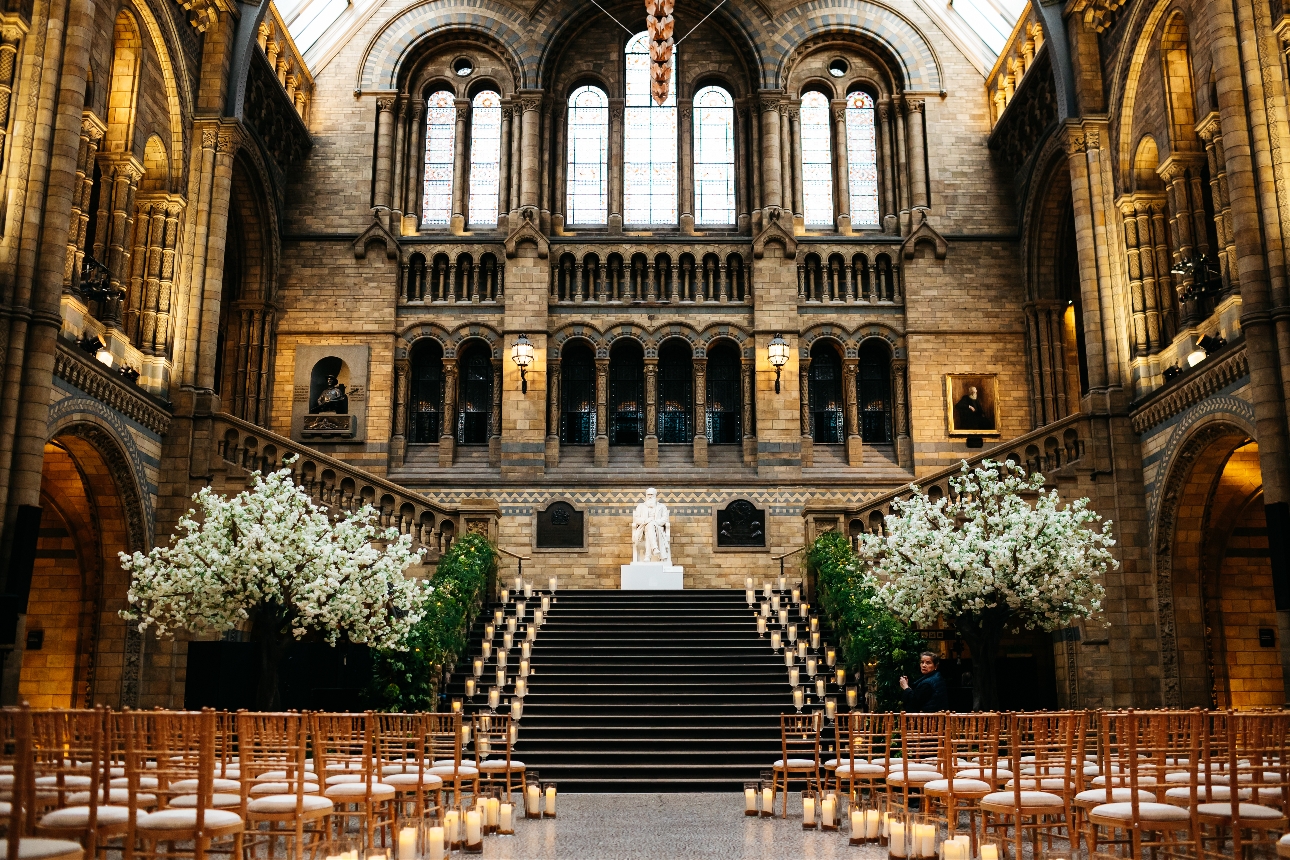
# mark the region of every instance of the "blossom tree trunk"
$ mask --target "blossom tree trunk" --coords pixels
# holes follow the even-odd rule
[[[281,709],[278,670],[290,635],[283,632],[284,620],[272,607],[264,606],[254,613],[251,628],[251,638],[257,645],[259,668],[255,701],[257,711],[276,711]]]
[[[972,657],[973,711],[995,711],[998,707],[996,660],[1002,632],[1000,627],[975,617],[960,618],[955,625],[960,635],[970,648]]]

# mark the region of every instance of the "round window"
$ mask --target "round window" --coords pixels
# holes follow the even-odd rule
[[[469,58],[463,57],[454,61],[453,65],[453,69],[456,75],[464,77],[470,75],[474,70],[473,62]]]
[[[849,67],[845,60],[839,58],[834,60],[829,64],[828,69],[829,73],[834,77],[843,77],[847,72]]]

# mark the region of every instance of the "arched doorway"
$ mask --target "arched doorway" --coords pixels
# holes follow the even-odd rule
[[[843,442],[845,407],[843,397],[841,356],[836,344],[826,341],[819,341],[810,349],[811,363],[809,373],[810,408],[812,420],[812,436],[815,444],[839,444]]]
[[[456,437],[459,445],[487,445],[491,434],[491,423],[493,408],[493,369],[490,350],[487,344],[480,341],[473,341],[465,349],[459,360],[459,383]]]
[[[642,446],[644,441],[644,374],[643,351],[640,343],[632,339],[621,339],[611,347],[609,373],[609,421],[608,436],[610,444],[616,446]]]
[[[707,351],[706,433],[709,444],[739,444],[742,440],[742,411],[741,360],[738,348],[732,341],[720,340]]]
[[[569,445],[593,445],[596,434],[596,386],[594,353],[587,341],[571,341],[563,347],[561,359],[561,443]]]
[[[693,404],[693,368],[690,345],[677,337],[666,341],[659,350],[657,400],[657,433],[660,443],[691,443],[694,436],[692,424]]]
[[[892,426],[891,370],[891,352],[887,343],[879,338],[870,338],[863,342],[859,351],[859,364],[856,380],[862,440],[866,444],[889,444],[893,441]]]
[[[412,351],[409,407],[410,411],[411,443],[418,444],[438,443],[442,432],[442,413],[444,402],[443,351],[441,345],[433,338],[425,338],[414,345]]]

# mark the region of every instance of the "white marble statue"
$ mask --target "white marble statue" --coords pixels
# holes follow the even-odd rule
[[[632,537],[633,541],[633,562],[660,562],[671,567],[670,532],[670,523],[668,510],[665,504],[658,502],[655,488],[649,488],[646,493],[646,500],[635,508],[633,519]]]

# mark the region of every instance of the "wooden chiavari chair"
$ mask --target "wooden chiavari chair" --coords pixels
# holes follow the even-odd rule
[[[512,727],[516,725],[508,714],[476,714],[473,718],[473,740],[475,752],[475,766],[485,784],[498,784],[502,786],[509,801],[513,791],[518,790],[522,793],[526,785],[526,770],[524,762],[513,758]]]
[[[1090,857],[1108,851],[1139,860],[1145,857],[1195,857],[1197,828],[1195,811],[1143,798],[1158,791],[1171,730],[1159,713],[1143,715],[1131,711],[1101,714],[1101,732],[1100,747],[1104,750],[1103,765],[1105,781],[1099,788],[1115,798],[1117,788],[1126,799],[1098,804],[1088,809],[1086,832]],[[1193,794],[1199,754],[1200,714],[1188,711],[1184,718],[1192,722],[1191,727],[1174,725],[1190,736],[1190,747],[1184,757],[1174,745],[1174,767],[1187,767]]]
[[[815,714],[781,714],[781,757],[774,762],[772,768],[772,808],[782,778],[784,795],[781,818],[787,817],[788,787],[789,779],[805,779],[808,789],[813,784],[816,791],[822,791],[820,756],[820,732],[819,721]]]
[[[277,840],[283,840],[289,860],[300,860],[308,849],[314,849],[328,834],[327,819],[334,807],[332,800],[319,794],[319,785],[313,772],[306,770],[306,718],[297,713],[253,713],[244,711],[237,714],[238,764],[241,777],[241,809],[247,825],[244,846],[246,858],[254,858],[260,845],[267,845],[266,860],[273,860]]]
[[[135,793],[131,794],[131,781],[126,775],[126,752],[125,729],[126,713],[108,710],[105,715],[106,762],[105,768],[109,781],[109,790],[103,802],[122,805],[133,803],[141,810],[151,810],[157,806],[157,779],[150,775],[139,775],[135,781]],[[86,795],[74,794],[70,799],[72,803],[84,803]]]
[[[1289,824],[1286,811],[1290,806],[1290,712],[1238,713],[1229,711],[1225,718],[1227,760],[1224,769],[1229,788],[1227,800],[1196,803],[1195,809],[1202,832],[1202,850],[1217,857],[1222,853],[1226,836],[1230,836],[1232,856],[1241,858],[1261,849],[1270,849]],[[1218,781],[1212,771],[1209,779]]]
[[[479,788],[479,770],[473,765],[462,763],[463,747],[468,727],[464,726],[461,714],[445,713],[429,713],[422,715],[426,722],[426,737],[433,751],[431,773],[443,780],[444,790],[451,791],[454,803],[459,803],[467,786],[472,796],[477,796]]]
[[[1114,720],[1109,723],[1104,722],[1102,713],[1094,713],[1087,722],[1097,726],[1098,738],[1094,745],[1097,757],[1091,778],[1086,779],[1089,785],[1076,793],[1072,799],[1072,811],[1078,838],[1088,830],[1088,811],[1103,804],[1130,802],[1135,795],[1140,802],[1153,803],[1158,800],[1158,786],[1154,774],[1139,774],[1136,788],[1130,788],[1127,768],[1128,754],[1128,737]],[[1084,772],[1087,778],[1090,772],[1086,767]]]
[[[72,840],[35,837],[31,835],[37,813],[37,805],[32,743],[33,731],[31,713],[26,706],[0,710],[0,745],[12,768],[5,776],[9,793],[6,853],[6,860],[83,860],[85,851],[80,844]]]
[[[378,772],[373,741],[375,717],[369,713],[319,713],[312,715],[312,737],[316,773],[324,779],[323,794],[337,805],[333,810],[332,819],[337,825],[339,833],[347,832],[351,820],[364,835],[365,844],[369,849],[376,846],[378,833],[382,845],[389,844],[394,824],[396,789],[381,781]]]
[[[1009,753],[1019,776],[1012,778],[1007,789],[989,793],[980,799],[983,833],[998,832],[1006,845],[1008,832],[1011,828],[1016,860],[1020,860],[1026,834],[1030,834],[1033,856],[1038,856],[1040,834],[1044,834],[1050,845],[1053,835],[1068,829],[1070,820],[1068,794],[1061,790],[1054,791],[1041,788],[1045,780],[1070,782],[1074,744],[1075,715],[1069,712],[1032,714],[1011,714],[1009,722]]]
[[[200,860],[217,849],[212,843],[231,839],[230,849],[234,855],[239,854],[244,821],[236,809],[217,808],[214,772],[215,732],[215,712],[208,709],[199,712],[132,711],[123,714],[126,748],[125,775],[130,796],[138,796],[141,777],[147,776],[156,780],[157,811],[137,817],[135,832],[146,855],[154,858],[188,856]]]
[[[861,792],[867,791],[871,798],[881,786],[887,774],[887,768],[880,764],[871,764],[872,759],[885,757],[887,740],[890,733],[891,714],[854,711],[844,715],[840,714],[835,717],[837,747],[839,751],[845,750],[844,756],[835,767],[833,776],[836,789],[841,795],[843,784],[847,785],[847,796],[854,802],[858,801]]]
[[[967,814],[968,832],[974,854],[979,840],[979,804],[981,799],[996,790],[999,753],[1000,716],[996,713],[948,714],[945,741],[946,778],[925,782],[922,788],[923,794],[943,811],[949,835],[954,836],[957,831],[960,814]],[[959,772],[990,775],[990,779],[981,779],[974,775],[960,777]]]
[[[434,750],[427,737],[426,722],[422,714],[374,713],[377,758],[380,762],[381,782],[394,787],[396,791],[395,813],[398,820],[410,815],[414,821],[422,818],[428,810],[438,810],[443,784],[442,778],[430,773],[433,763]]]
[[[947,715],[943,713],[921,714],[900,712],[899,721],[901,755],[898,760],[888,756],[885,782],[889,806],[893,811],[901,810],[908,814],[913,799],[921,797],[923,786],[932,781],[944,779]]]
[[[131,826],[131,805],[109,805],[103,800],[110,796],[107,789],[105,722],[105,713],[102,709],[41,711],[32,713],[32,741],[37,805],[46,809],[35,826],[35,831],[42,836],[77,840],[91,858],[104,849],[108,840],[126,835]]]

